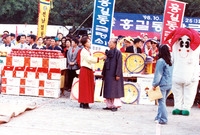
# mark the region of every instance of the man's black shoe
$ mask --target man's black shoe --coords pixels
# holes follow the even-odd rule
[[[111,111],[115,112],[116,111],[119,109],[115,108],[111,108]]]
[[[102,109],[104,110],[111,110],[112,108],[105,107],[105,108]]]

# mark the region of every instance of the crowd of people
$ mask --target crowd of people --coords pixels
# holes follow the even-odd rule
[[[65,88],[67,91],[71,91],[72,83],[73,83],[73,79],[78,76],[75,71],[79,69],[79,68],[78,64],[76,60],[78,53],[78,51],[84,47],[81,41],[82,38],[87,37],[90,39],[90,35],[75,36],[69,35],[64,36],[62,33],[57,33],[57,35],[56,36],[46,37],[38,37],[35,35],[31,33],[28,35],[21,34],[16,36],[15,34],[5,30],[3,33],[2,38],[3,45],[0,45],[0,48],[1,52],[6,50],[7,54],[9,54],[12,48],[31,49],[41,49],[56,50],[60,51],[67,60],[66,71],[63,73],[66,74]],[[120,50],[120,52],[125,53],[143,53],[153,59],[153,73],[155,69],[156,60],[158,59],[158,49],[159,41],[155,39],[151,39],[146,35],[142,38],[134,38],[130,37],[118,36],[117,40],[117,44],[116,48]]]
[[[148,56],[152,57],[155,62],[160,58],[164,58],[161,61],[162,65],[170,64],[166,67],[172,66],[171,65],[170,61],[161,55],[159,57],[159,42],[155,39],[150,39],[145,35],[143,39],[139,38],[135,38],[119,36],[118,38],[111,38],[107,45],[109,49],[104,56],[97,58],[92,56],[91,47],[91,40],[89,35],[85,35],[76,37],[69,35],[65,36],[61,33],[59,33],[55,36],[49,37],[38,37],[33,34],[27,35],[19,35],[15,38],[15,34],[4,31],[2,37],[3,45],[0,46],[1,51],[6,49],[8,53],[12,48],[31,49],[40,49],[57,50],[61,52],[67,61],[66,70],[62,71],[65,76],[65,85],[63,90],[61,94],[64,94],[64,90],[71,91],[73,80],[75,77],[79,77],[79,97],[78,101],[80,104],[80,108],[90,109],[89,104],[94,102],[94,94],[95,80],[94,73],[92,65],[99,62],[99,60],[104,60],[104,64],[102,72],[103,88],[103,96],[106,101],[106,107],[102,109],[106,110],[117,111],[121,106],[121,102],[120,98],[124,96],[123,76],[122,65],[122,53],[144,53]],[[165,95],[164,98],[159,101],[159,107],[158,114],[154,120],[158,120],[162,124],[167,122],[166,109],[165,103],[166,99]],[[160,86],[158,78],[154,78],[153,88]],[[165,92],[163,95],[169,94],[168,93],[171,87],[170,83],[167,88],[168,92],[163,88]],[[157,74],[161,72],[159,68],[156,71]],[[79,68],[80,70],[79,74],[76,72]],[[118,48],[118,44],[120,44],[120,48]],[[80,62],[76,60],[79,58]]]
[[[152,63],[152,72],[150,73],[154,73],[155,72],[156,62],[158,59],[159,49],[158,49],[160,42],[157,38],[149,38],[146,34],[143,38],[137,37],[136,38],[120,36],[118,38],[118,50],[119,48],[122,53],[132,53],[145,54],[146,58],[145,60],[148,62]]]
[[[32,33],[28,35],[22,34],[16,36],[15,34],[5,30],[2,35],[1,37],[3,45],[0,45],[0,52],[6,52],[7,55],[11,52],[12,48],[25,49],[33,49],[52,50],[56,50],[61,52],[66,59],[66,70],[62,71],[62,74],[66,75],[65,76],[65,85],[64,89],[68,91],[71,91],[72,83],[73,83],[73,79],[78,76],[75,71],[79,69],[79,68],[76,61],[77,54],[79,50],[83,48],[82,43],[81,45],[81,40],[80,36],[76,36],[68,35],[65,36],[61,33],[57,33],[57,35],[56,36],[38,37]],[[83,35],[82,38],[86,37],[90,37],[87,35]]]

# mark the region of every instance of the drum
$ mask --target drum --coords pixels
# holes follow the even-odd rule
[[[138,100],[139,96],[139,91],[135,84],[130,82],[125,82],[124,87],[124,97],[122,98],[121,99],[122,102],[126,104],[132,104],[136,102]]]
[[[143,71],[145,67],[145,60],[143,56],[139,54],[133,54],[129,55],[126,59],[125,64],[126,69],[131,73],[139,73]]]

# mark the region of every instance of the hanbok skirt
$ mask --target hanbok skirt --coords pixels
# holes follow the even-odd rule
[[[81,103],[93,103],[94,101],[94,75],[92,70],[86,67],[81,67],[79,75],[79,95],[78,102]]]

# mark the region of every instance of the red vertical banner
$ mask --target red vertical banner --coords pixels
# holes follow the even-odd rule
[[[169,34],[170,33],[177,28],[181,27],[182,25],[184,15],[185,11],[185,6],[187,3],[182,2],[174,0],[166,0],[165,7],[163,22],[163,27],[161,37],[161,44],[163,44],[166,38]],[[169,42],[166,43],[169,44]]]

